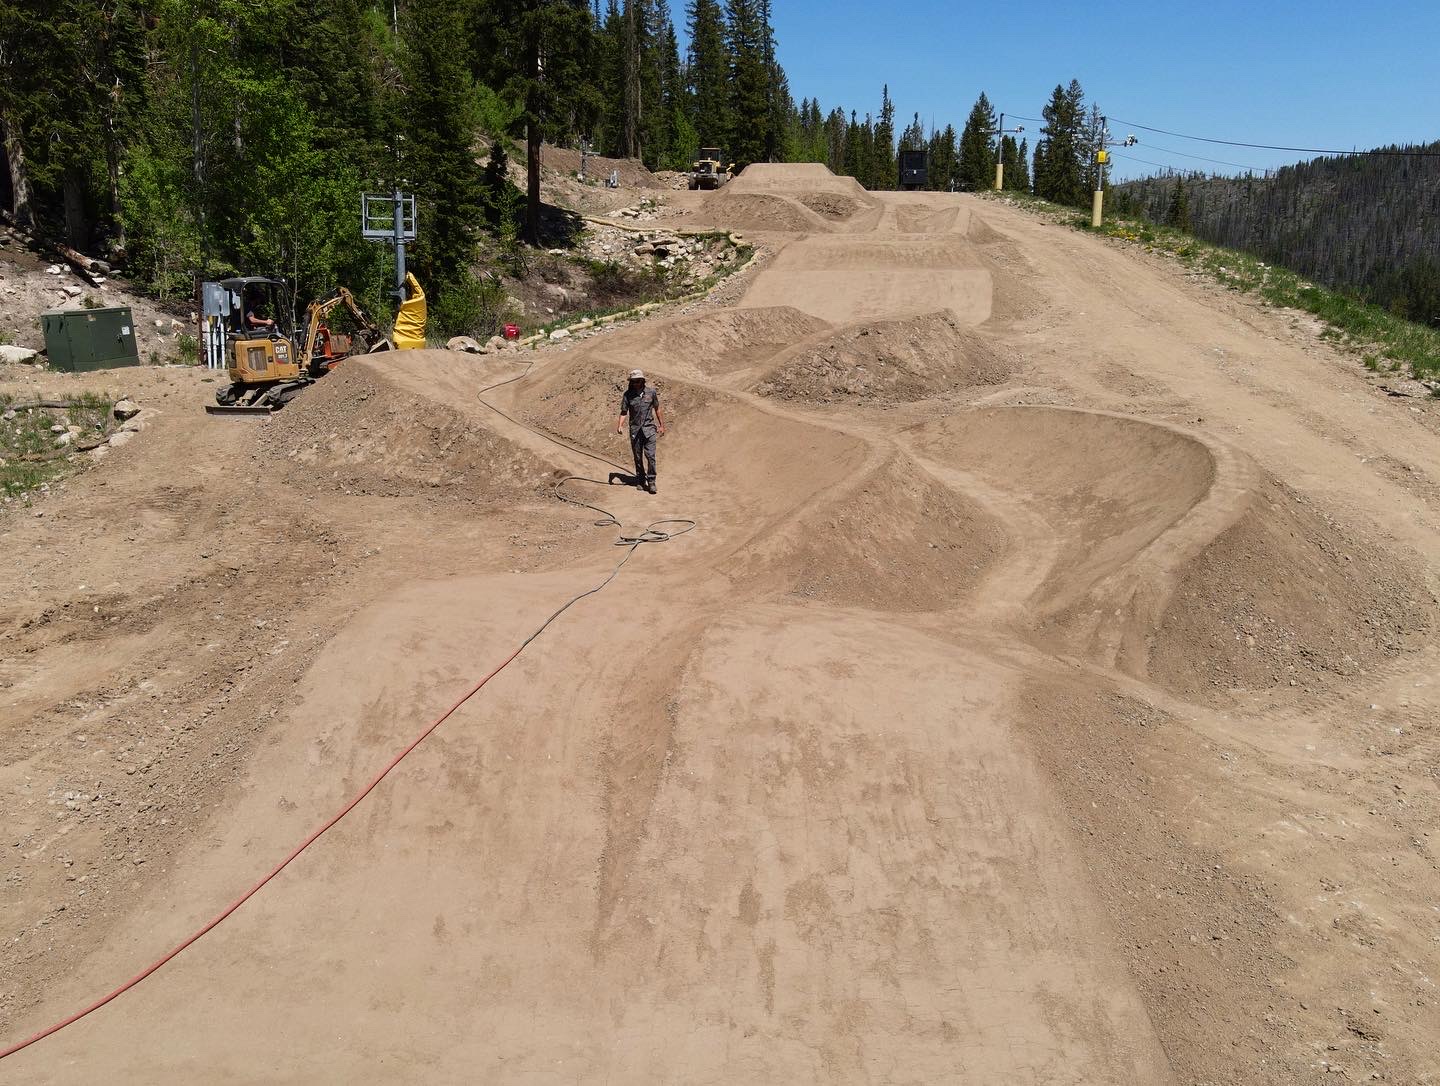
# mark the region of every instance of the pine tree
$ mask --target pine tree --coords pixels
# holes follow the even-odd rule
[[[1165,217],[1165,224],[1188,233],[1192,230],[1188,193],[1183,178],[1177,175],[1171,197],[1170,204]]]
[[[1042,112],[1045,122],[1042,132],[1043,140],[1037,145],[1034,179],[1035,194],[1045,199],[1064,204],[1080,206],[1087,202],[1081,165],[1082,149],[1080,135],[1081,118],[1079,84],[1072,80],[1069,90],[1057,85]]]
[[[687,9],[687,30],[689,38],[686,69],[686,81],[690,102],[690,120],[701,145],[716,146],[730,136],[730,63],[724,12],[717,0],[691,0]]]
[[[583,62],[589,53],[588,36],[592,26],[589,0],[488,0],[480,26],[488,47],[485,55],[492,59],[491,80],[503,86],[505,93],[523,106],[516,123],[524,127],[527,149],[527,184],[525,238],[531,245],[540,245],[540,154],[546,123],[553,119],[561,100],[560,91],[584,78]],[[451,132],[460,154],[468,156],[471,150]],[[454,41],[445,41],[442,47],[454,49]],[[441,1],[421,0],[421,4]]]
[[[873,189],[895,189],[898,185],[898,170],[895,154],[895,131],[894,127],[895,107],[888,93],[888,83],[882,87],[882,105],[879,121],[873,126],[872,149],[872,160],[869,187]]]
[[[478,225],[485,213],[481,168],[476,164],[471,145],[478,129],[472,81],[462,53],[454,47],[464,31],[458,10],[445,0],[410,0],[401,27],[405,88],[402,120],[406,138],[401,146],[401,179],[423,205],[425,229],[419,235],[411,257],[416,275],[442,314],[450,303],[447,292],[464,293],[470,281],[470,266],[474,259]]]
[[[997,127],[996,115],[986,95],[982,92],[972,108],[961,135],[959,150],[959,182],[962,189],[969,191],[982,191],[993,186],[995,167],[995,145],[992,140]]]
[[[943,132],[931,135],[930,146],[929,188],[938,191],[952,191],[958,183],[958,144],[957,135],[953,125],[947,125]]]
[[[1029,164],[1028,141],[1022,137],[1017,153],[1016,174],[1013,183],[1010,179],[1008,172],[1005,179],[1007,188],[1028,192],[1031,186]]]
[[[845,157],[845,150],[847,145],[846,136],[848,126],[843,109],[836,107],[825,119],[825,160],[829,169],[836,174],[848,173]]]
[[[741,169],[753,162],[767,159],[771,139],[769,131],[771,90],[770,75],[765,56],[765,28],[761,15],[760,0],[729,0],[727,29],[730,58],[730,132],[728,140],[731,160]]]
[[[856,112],[852,110],[849,121],[845,128],[842,161],[843,173],[864,184],[867,176],[868,163],[863,138],[863,130],[857,122]]]

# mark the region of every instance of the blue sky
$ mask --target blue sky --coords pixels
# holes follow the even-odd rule
[[[1190,134],[1251,142],[1343,149],[1440,139],[1440,0],[1308,0],[1121,3],[1110,0],[1070,3],[945,0],[771,0],[779,53],[796,98],[817,95],[823,106],[879,112],[881,85],[888,81],[901,128],[913,115],[961,127],[980,90],[1001,110],[1036,117],[1054,86],[1078,77],[1088,96],[1114,118]],[[1123,154],[1180,167],[1238,171],[1160,151],[1165,148],[1261,168],[1291,163],[1307,155],[1217,147],[1134,130],[1143,142]],[[1156,172],[1143,163],[1117,158],[1117,178]],[[1122,139],[1131,129],[1112,119],[1111,132]],[[683,1],[671,0],[683,28]]]

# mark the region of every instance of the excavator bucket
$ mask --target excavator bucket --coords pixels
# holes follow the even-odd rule
[[[425,333],[427,313],[427,305],[425,295],[414,275],[407,272],[406,279],[408,298],[401,305],[396,318],[393,336],[394,345],[398,350],[419,349],[426,347]]]

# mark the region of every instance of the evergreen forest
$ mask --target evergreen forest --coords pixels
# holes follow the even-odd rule
[[[1429,152],[1429,156],[1372,154],[1323,157],[1272,171],[1269,176],[1213,177],[1201,173],[1165,174],[1115,185],[1112,206],[1120,213],[1133,214],[1182,229],[1213,243],[1240,250],[1286,267],[1328,287],[1352,293],[1406,319],[1440,328],[1440,141],[1429,145],[1380,149],[1391,151]]]

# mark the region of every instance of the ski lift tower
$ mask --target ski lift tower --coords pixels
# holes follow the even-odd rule
[[[400,304],[407,300],[405,285],[406,268],[405,261],[405,247],[407,242],[415,242],[417,235],[417,212],[415,195],[404,193],[397,188],[390,195],[362,194],[362,235],[365,239],[392,243],[396,253],[396,288],[393,293]]]

